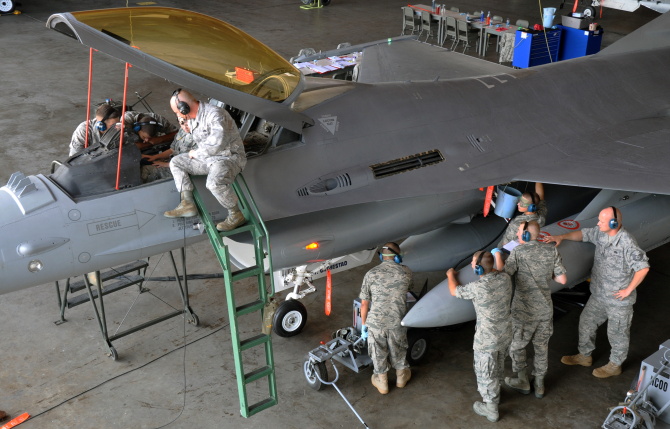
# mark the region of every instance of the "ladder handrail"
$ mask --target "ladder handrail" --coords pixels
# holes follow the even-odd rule
[[[244,186],[246,193],[255,213],[254,214],[257,219],[262,227],[265,234],[267,246],[268,261],[268,265],[270,276],[271,292],[268,296],[273,297],[275,293],[273,270],[272,259],[270,248],[270,242],[269,233],[258,208],[245,180],[242,174],[243,173],[239,173],[236,179],[239,178]],[[246,200],[247,196],[244,196]]]

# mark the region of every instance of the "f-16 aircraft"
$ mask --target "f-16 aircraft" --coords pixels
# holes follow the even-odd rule
[[[163,7],[139,7],[56,14],[50,17],[47,26],[93,48],[225,104],[240,113],[242,134],[267,131],[267,142],[250,157],[244,175],[270,232],[274,268],[291,268],[353,254],[391,240],[426,233],[455,223],[466,224],[483,208],[485,193],[478,188],[515,181],[540,181],[553,184],[670,195],[667,142],[670,136],[670,15],[663,15],[595,55],[523,70],[515,70],[419,42],[408,37],[351,48],[364,51],[358,82],[308,78],[266,46],[225,22],[198,13]],[[27,176],[17,172],[0,191],[1,294],[153,256],[206,238],[191,226],[199,219],[173,220],[162,215],[180,202],[172,178],[145,184],[139,181],[139,152],[130,146],[122,152],[120,190],[115,189],[117,150],[87,149],[68,159],[54,174]],[[284,331],[284,336],[299,332],[306,320],[303,306],[298,321]],[[465,253],[478,250],[480,244],[464,240],[453,244]],[[208,208],[218,207],[210,192],[204,192]],[[227,217],[224,208],[211,212],[215,220]],[[234,241],[245,244],[246,236],[232,236]],[[204,191],[204,178],[195,184]]]
[[[664,13],[670,11],[670,1],[666,0],[652,0],[648,1],[644,0],[593,0],[585,9],[583,15],[587,17],[597,17],[596,10],[603,7],[631,12],[638,10],[641,5],[660,13]],[[562,9],[565,2],[564,0],[560,6]]]

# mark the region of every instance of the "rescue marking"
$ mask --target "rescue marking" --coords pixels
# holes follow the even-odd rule
[[[155,217],[155,215],[137,210],[135,212],[115,217],[89,223],[87,225],[89,236],[116,231],[129,228],[136,227],[138,230]]]
[[[541,231],[539,235],[538,236],[538,240],[541,241],[545,240],[546,238],[551,236],[551,234],[545,231]]]
[[[579,228],[580,226],[579,222],[574,220],[565,220],[558,222],[558,225],[563,228],[571,230],[575,230]]]
[[[322,128],[334,135],[336,131],[337,131],[339,127],[339,123],[337,120],[337,116],[325,115],[324,116],[324,117],[318,119],[321,124]]]

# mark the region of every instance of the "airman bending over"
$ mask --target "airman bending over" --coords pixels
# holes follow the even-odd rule
[[[472,300],[476,311],[476,330],[473,347],[474,351],[474,368],[477,379],[478,389],[483,399],[483,403],[478,401],[473,404],[473,409],[477,414],[485,417],[493,423],[499,419],[498,406],[500,399],[500,391],[505,359],[507,355],[512,338],[510,308],[510,302],[512,298],[512,284],[510,276],[506,273],[495,271],[494,266],[494,256],[488,252],[478,252],[473,255],[471,266],[480,279],[462,286],[460,286],[453,267],[447,272],[449,288],[452,295],[458,298]]]

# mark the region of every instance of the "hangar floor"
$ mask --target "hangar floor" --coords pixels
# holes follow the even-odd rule
[[[159,427],[177,419],[170,427],[220,428],[361,427],[334,389],[317,392],[308,389],[301,371],[302,356],[336,329],[350,324],[352,299],[357,296],[363,275],[374,263],[334,276],[334,308],[330,317],[324,316],[324,281],[315,282],[319,290],[305,300],[310,320],[300,337],[273,339],[281,404],[248,420],[240,417],[222,282],[214,280],[190,282],[192,304],[202,323],[197,329],[176,318],[117,341],[120,358],[116,363],[105,357],[91,306],[85,305],[66,312],[67,323],[56,327],[57,311],[53,285],[46,285],[0,297],[0,408],[15,416],[25,412],[40,416],[22,425],[26,428]],[[0,17],[0,37],[3,42],[2,81],[0,182],[19,169],[26,174],[45,173],[51,160],[66,157],[71,132],[85,116],[88,49],[44,27],[44,20],[54,12],[125,6],[125,2],[99,1],[93,6],[76,1],[53,2],[25,0],[21,15]],[[550,344],[550,372],[547,378],[547,396],[542,400],[503,389],[499,427],[570,428],[599,427],[606,416],[606,408],[619,402],[638,372],[641,360],[656,350],[670,328],[664,304],[670,300],[670,293],[665,287],[670,272],[661,261],[669,259],[670,248],[665,246],[650,252],[652,271],[640,289],[629,357],[621,376],[600,381],[591,375],[591,369],[567,367],[559,363],[561,355],[576,353],[576,335],[580,309],[575,307],[555,322],[555,333]],[[413,369],[413,378],[405,389],[394,389],[383,397],[370,385],[370,371],[358,374],[343,370],[338,385],[371,427],[480,427],[491,424],[471,411],[472,402],[479,399],[471,363],[474,322],[455,332],[432,332],[433,345],[425,363]],[[179,2],[158,0],[160,6],[185,7],[226,20],[272,47],[288,59],[302,48],[331,49],[341,42],[359,43],[399,35],[403,2],[383,0],[334,0],[330,6],[320,10],[302,11],[297,0]],[[180,301],[173,284],[149,283],[152,294],[141,294],[122,326],[127,327],[164,313]],[[123,64],[99,53],[95,56],[93,100],[122,97]],[[658,15],[643,7],[634,14],[605,9],[599,22],[606,30],[604,44],[610,44]],[[149,100],[157,112],[172,118],[167,101],[173,85],[138,69],[131,69],[129,93],[154,91]],[[485,9],[512,19],[540,20],[536,2],[515,0],[501,6],[493,0],[482,0],[476,3],[451,3],[463,10]],[[190,273],[212,273],[220,270],[212,250],[206,242],[187,248]],[[132,288],[108,297],[106,308],[110,325],[119,324],[138,293]],[[609,346],[601,328],[594,357],[597,366],[607,363]],[[152,259],[153,276],[172,275],[167,258]],[[427,277],[432,287],[444,278],[442,273],[416,274],[417,289]],[[257,321],[246,315],[241,328],[248,332],[258,329]],[[241,288],[250,296],[256,287],[250,281]],[[263,394],[264,387],[257,381],[251,396]],[[255,363],[261,356],[249,352],[245,362]],[[557,0],[544,6],[559,6]],[[506,373],[512,373],[508,359]],[[495,61],[494,52],[487,59]]]

